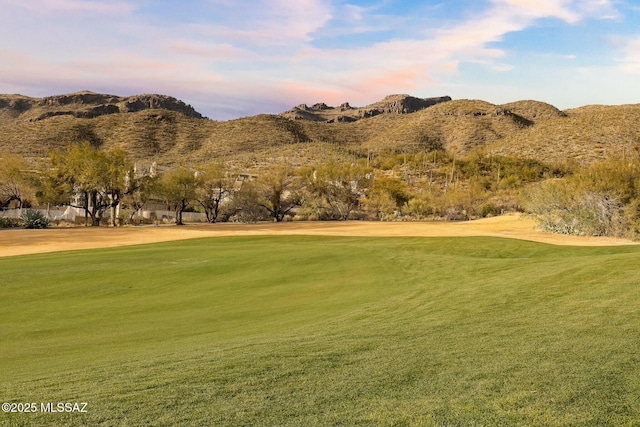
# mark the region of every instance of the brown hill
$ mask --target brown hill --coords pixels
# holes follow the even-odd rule
[[[438,103],[412,112],[411,97],[391,96],[371,105],[384,112],[349,122],[322,119],[294,120],[284,115],[261,115],[222,122],[205,119],[189,106],[173,98],[160,95],[144,95],[126,98],[83,92],[38,99],[14,95],[0,96],[0,153],[14,153],[33,158],[45,157],[51,149],[86,140],[99,147],[122,146],[137,160],[147,160],[169,165],[182,162],[203,163],[212,160],[232,162],[248,169],[284,159],[295,165],[320,162],[332,157],[352,158],[386,150],[413,152],[443,149],[453,154],[463,155],[476,150],[525,157],[548,162],[572,160],[583,162],[635,153],[640,145],[640,105],[606,106],[589,106],[563,111],[539,101],[520,101],[499,105],[477,100],[454,100]]]
[[[542,120],[536,121],[535,125],[507,135],[493,144],[495,152],[545,160],[571,160],[583,163],[608,158],[620,158],[631,155],[637,155],[640,148],[640,104],[632,105],[606,106],[587,106],[563,111],[560,115],[546,117]]]
[[[412,152],[439,149],[462,155],[479,148],[493,150],[495,145],[514,135],[519,135],[525,130],[535,127],[551,118],[563,118],[564,114],[550,105],[539,102],[525,101],[499,106],[481,100],[455,100],[435,105],[411,114],[399,115],[387,114],[351,123],[332,124],[300,122],[307,136],[312,140],[344,145],[353,150],[391,150]]]

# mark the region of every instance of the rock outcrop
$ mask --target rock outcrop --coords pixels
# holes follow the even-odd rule
[[[30,121],[39,121],[56,116],[67,115],[79,118],[94,118],[103,115],[134,112],[153,109],[161,109],[175,111],[192,118],[204,118],[194,108],[175,98],[165,95],[149,94],[124,97],[84,91],[75,93],[41,98],[34,98],[18,95],[0,95],[0,118]]]
[[[280,114],[283,116],[295,120],[306,120],[332,123],[341,122],[351,122],[366,118],[373,117],[382,114],[407,114],[419,111],[434,105],[445,102],[451,101],[451,97],[447,96],[428,98],[419,98],[404,94],[398,95],[389,95],[382,100],[364,107],[352,107],[347,101],[336,108],[328,106],[324,103],[318,103],[309,108],[306,104],[302,104]]]

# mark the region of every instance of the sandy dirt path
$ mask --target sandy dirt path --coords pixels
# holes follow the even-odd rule
[[[625,245],[636,243],[628,240],[602,237],[561,236],[536,230],[535,223],[532,219],[518,215],[509,215],[499,217],[463,222],[372,222],[358,221],[336,222],[289,222],[285,223],[233,224],[229,223],[217,224],[174,226],[155,226],[112,228],[105,227],[57,228],[41,230],[6,229],[0,231],[0,257],[49,252],[134,245],[204,237],[252,235],[315,235],[338,236],[412,236],[433,237],[488,236],[520,239],[559,245],[594,246]]]

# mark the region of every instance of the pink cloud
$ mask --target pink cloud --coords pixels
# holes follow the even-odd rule
[[[105,55],[98,59],[83,59],[62,63],[56,63],[25,54],[3,50],[0,54],[0,91],[6,88],[14,88],[31,93],[41,93],[48,88],[55,87],[76,90],[93,90],[108,85],[115,89],[119,88],[136,93],[164,91],[171,95],[179,93],[201,93],[204,87],[215,85],[226,85],[227,79],[204,68],[175,61],[160,61],[127,52],[117,52]],[[49,88],[48,96],[53,94]]]
[[[554,17],[572,23],[582,18],[582,14],[575,6],[586,3],[558,0],[492,0],[493,7],[483,13],[445,29],[431,30],[428,38],[397,40],[379,43],[358,50],[344,49],[320,49],[308,47],[295,55],[296,70],[308,70],[327,87],[341,88],[349,93],[364,94],[370,100],[381,94],[396,90],[436,90],[445,86],[438,78],[456,73],[459,63],[463,61],[481,64],[494,71],[510,71],[513,67],[504,60],[506,53],[500,49],[487,47],[488,43],[499,41],[506,34],[524,29],[541,17]]]
[[[309,0],[302,2],[294,2],[287,0],[257,0],[250,2],[240,2],[231,4],[225,0],[213,2],[220,4],[232,25],[223,25],[219,23],[212,25],[194,24],[190,27],[202,35],[232,42],[249,43],[256,46],[273,45],[290,45],[310,41],[310,35],[322,27],[332,18],[331,7],[327,1],[319,0]]]
[[[426,86],[434,85],[435,81],[423,72],[418,72],[414,69],[398,69],[396,70],[391,70],[378,74],[368,75],[364,73],[355,80],[350,83],[351,101],[357,106],[362,106],[377,101],[390,94],[397,93],[413,93],[417,90]]]
[[[279,100],[286,103],[292,107],[301,103],[306,103],[310,105],[320,102],[324,102],[334,106],[346,102],[343,91],[333,88],[314,87],[300,82],[284,82],[278,86],[277,91]]]
[[[496,7],[506,7],[513,10],[511,13],[533,18],[546,17],[553,17],[564,20],[569,23],[576,23],[580,18],[580,14],[571,10],[572,0],[492,0]]]
[[[205,58],[218,59],[248,59],[256,56],[243,49],[237,48],[229,43],[210,43],[197,40],[189,40],[183,39],[169,42],[169,49],[176,53],[197,56]]]
[[[36,86],[58,85],[68,81],[69,75],[69,71],[66,67],[53,63],[41,60],[29,55],[6,50],[0,50],[0,72],[2,83],[9,85],[20,87],[38,87]]]
[[[593,17],[599,19],[618,19],[621,15],[615,8],[612,0],[491,0],[498,7],[508,7],[513,9],[515,13],[534,18],[549,17],[560,19],[568,23],[573,24],[587,17]]]
[[[128,1],[106,1],[74,0],[31,0],[27,1],[21,0],[6,0],[12,5],[21,7],[36,12],[85,12],[114,15],[128,14],[134,11],[136,7]]]

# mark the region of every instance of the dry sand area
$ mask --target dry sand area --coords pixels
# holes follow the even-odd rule
[[[358,221],[336,222],[302,222],[239,224],[231,223],[177,226],[154,226],[111,228],[105,227],[55,228],[43,230],[0,229],[0,257],[60,251],[113,247],[207,237],[228,236],[273,235],[379,236],[392,236],[451,237],[468,236],[487,236],[520,239],[559,245],[600,246],[637,244],[628,240],[603,237],[589,237],[557,235],[537,230],[533,219],[519,215],[508,215],[492,218],[461,222],[372,222]]]

